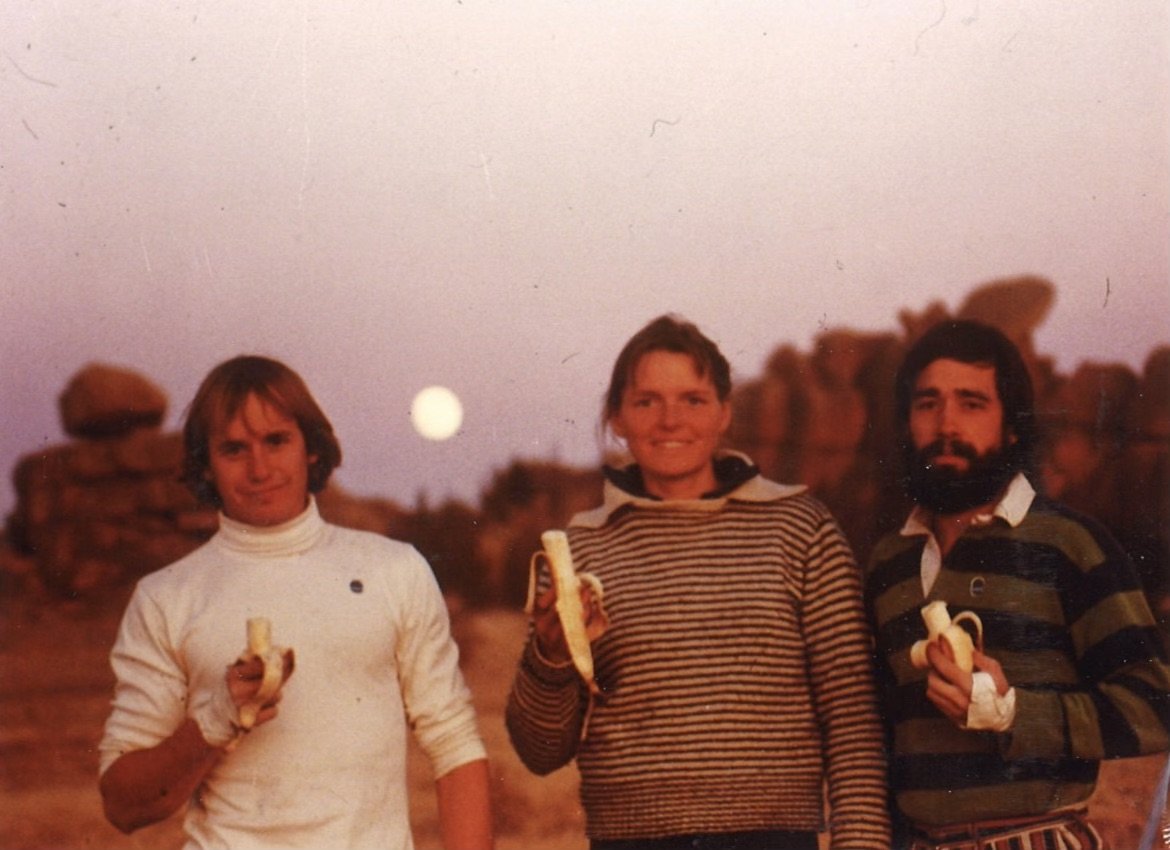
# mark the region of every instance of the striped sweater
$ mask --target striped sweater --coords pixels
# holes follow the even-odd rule
[[[1001,519],[969,528],[949,552],[927,599],[923,597],[919,570],[927,537],[892,534],[876,546],[867,577],[866,600],[875,631],[887,718],[893,731],[892,789],[899,808],[908,818],[930,826],[1038,814],[1084,801],[1093,793],[1100,759],[1142,755],[1166,749],[1170,741],[1170,670],[1137,575],[1127,557],[1097,523],[1039,496],[1015,526]],[[999,661],[1018,698],[1014,727],[1007,733],[964,731],[951,724],[925,697],[925,672],[910,666],[909,647],[926,633],[918,610],[927,600],[943,599],[953,613],[971,609],[982,619],[986,654]]]
[[[607,482],[605,505],[573,519],[568,532],[576,566],[601,578],[612,626],[593,646],[597,678],[603,693],[592,708],[583,742],[581,737],[588,699],[571,667],[549,666],[528,642],[509,699],[505,718],[516,750],[529,768],[543,775],[577,758],[588,833],[592,838],[621,839],[765,829],[824,830],[823,783],[827,778],[833,848],[885,848],[889,841],[884,760],[858,570],[845,540],[828,511],[800,488],[777,485],[756,476],[724,497],[690,501],[661,501],[632,495]]]

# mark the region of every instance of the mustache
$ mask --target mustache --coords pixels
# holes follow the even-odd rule
[[[928,444],[917,452],[920,459],[929,460],[944,454],[960,457],[970,461],[978,460],[979,454],[977,450],[973,445],[962,441],[944,438],[939,438]]]

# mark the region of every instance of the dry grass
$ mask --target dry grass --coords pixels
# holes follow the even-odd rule
[[[121,599],[89,608],[7,595],[0,607],[0,846],[9,850],[72,850],[91,847],[106,850],[166,850],[182,845],[177,819],[124,837],[104,821],[96,788],[97,744],[112,687],[106,658],[121,609]],[[492,611],[457,616],[457,632],[492,763],[499,850],[582,850],[586,847],[577,797],[577,775],[571,766],[543,779],[532,776],[517,760],[508,742],[502,719],[503,705],[524,634],[524,619],[514,612]],[[1091,812],[1117,850],[1135,850],[1162,759],[1150,758],[1107,764]],[[428,768],[417,752],[411,754],[412,822],[419,850],[438,847],[436,810]]]

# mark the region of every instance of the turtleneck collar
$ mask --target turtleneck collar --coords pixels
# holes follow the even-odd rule
[[[219,530],[215,539],[221,545],[234,551],[265,557],[277,557],[297,555],[306,551],[316,543],[327,525],[319,514],[315,499],[311,495],[306,510],[287,522],[272,527],[260,527],[244,524],[230,518],[221,512],[219,516]]]

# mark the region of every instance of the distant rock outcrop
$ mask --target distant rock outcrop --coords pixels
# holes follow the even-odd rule
[[[51,591],[68,596],[93,594],[134,579],[187,553],[217,527],[216,511],[198,505],[176,476],[183,452],[179,434],[165,434],[152,427],[138,427],[120,435],[101,438],[88,437],[69,444],[51,447],[21,459],[13,475],[19,504],[8,522],[8,535],[15,550],[32,558],[41,579]]]
[[[158,431],[167,400],[149,380],[127,370],[91,365],[77,374],[61,397],[63,427],[76,441],[23,457],[15,472],[19,503],[8,524],[8,537],[21,561],[0,557],[0,572],[36,574],[45,587],[65,595],[87,595],[129,581],[182,555],[205,539],[217,525],[216,511],[199,505],[179,482],[180,436]],[[1170,345],[1152,351],[1140,376],[1124,365],[1084,363],[1070,375],[1058,375],[1051,360],[1035,352],[1034,333],[1055,300],[1055,287],[1043,278],[1028,276],[991,282],[974,290],[953,315],[998,325],[1020,348],[1034,378],[1042,437],[1037,483],[1050,495],[1104,521],[1135,558],[1155,606],[1170,617]],[[733,396],[734,417],[727,443],[750,454],[768,478],[805,483],[832,509],[862,561],[879,535],[901,523],[909,507],[898,481],[900,463],[893,407],[893,377],[906,348],[931,326],[953,314],[934,302],[921,311],[900,312],[901,332],[865,333],[833,328],[819,335],[810,354],[782,344],[771,355],[761,377],[740,383]],[[572,514],[597,504],[601,489],[600,473],[541,461],[516,461],[495,475],[476,508],[453,501],[434,508],[422,503],[407,511],[386,500],[353,498],[332,485],[317,497],[323,515],[332,521],[410,541],[428,558],[445,592],[475,602],[516,604],[523,599],[529,559],[544,528],[563,526]]]
[[[58,399],[63,429],[70,436],[81,438],[99,438],[120,436],[142,427],[157,427],[162,423],[167,407],[166,394],[153,383],[135,371],[100,363],[87,365],[73,377]]]
[[[23,583],[35,577],[49,592],[68,597],[94,596],[125,584],[186,554],[206,540],[219,527],[217,510],[199,503],[179,478],[183,450],[181,433],[163,433],[159,427],[168,404],[165,395],[150,380],[131,370],[91,364],[75,374],[59,399],[63,430],[78,439],[22,457],[13,473],[18,503],[7,524],[7,538],[15,556],[0,563]],[[399,536],[410,526],[407,513],[385,499],[358,500],[330,485],[318,498],[321,513],[336,524]]]
[[[937,302],[920,312],[900,312],[902,333],[876,334],[834,329],[820,335],[810,356],[781,345],[771,357],[762,377],[737,386],[729,443],[750,453],[768,477],[808,484],[833,510],[862,560],[880,534],[900,523],[910,507],[898,483],[899,466],[893,406],[893,377],[906,348],[935,323],[952,317],[975,319],[998,327],[1018,345],[1032,373],[1042,434],[1038,482],[1048,494],[1104,521],[1133,555],[1152,598],[1170,612],[1170,347],[1152,351],[1141,376],[1122,364],[1082,364],[1070,377],[1057,374],[1050,359],[1035,352],[1034,334],[1055,300],[1055,287],[1041,277],[1027,276],[991,282],[974,290],[954,314]]]

